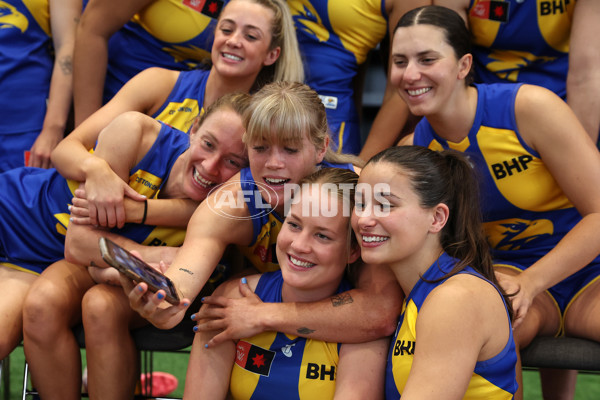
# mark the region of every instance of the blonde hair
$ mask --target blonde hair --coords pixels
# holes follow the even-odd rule
[[[263,67],[259,73],[254,84],[253,90],[257,90],[268,83],[276,81],[285,81],[304,82],[304,69],[292,16],[286,3],[282,0],[243,0],[261,5],[273,12],[273,18],[271,26],[271,34],[272,38],[269,50],[280,47],[280,55],[273,65]],[[241,0],[232,0],[232,2]]]
[[[227,108],[233,111],[243,117],[251,102],[251,95],[241,92],[235,92],[226,94],[220,97],[204,110],[204,112],[198,115],[195,120],[192,129],[192,133],[195,133],[198,129],[210,115],[223,108]]]
[[[286,145],[290,144],[299,145],[306,135],[318,151],[326,147],[329,136],[329,130],[325,108],[317,93],[308,86],[298,82],[287,82],[283,81],[270,83],[254,94],[250,105],[244,117],[246,132],[243,137],[244,143],[249,144],[263,141]],[[361,166],[365,163],[357,157],[347,154],[337,154],[328,147],[324,159],[332,163],[351,163],[357,166]]]

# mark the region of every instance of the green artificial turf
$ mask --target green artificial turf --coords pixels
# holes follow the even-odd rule
[[[176,397],[181,397],[183,393],[184,382],[188,358],[188,353],[167,353],[155,352],[153,362],[155,371],[159,371],[168,372],[176,376],[179,382],[179,387],[169,396]],[[10,355],[10,396],[6,397],[6,390],[4,383],[0,389],[0,400],[16,400],[21,399],[22,381],[23,375],[24,361],[23,348],[19,347]],[[600,399],[600,374],[579,373],[578,378],[575,400],[596,400]],[[524,372],[524,400],[535,400],[542,399],[538,372],[529,370]]]

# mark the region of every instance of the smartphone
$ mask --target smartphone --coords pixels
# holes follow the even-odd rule
[[[137,282],[143,282],[147,283],[150,290],[155,292],[161,289],[166,293],[165,299],[170,303],[175,305],[179,304],[180,299],[171,280],[160,272],[149,265],[109,239],[102,236],[99,240],[99,245],[102,257],[107,263],[126,276]]]

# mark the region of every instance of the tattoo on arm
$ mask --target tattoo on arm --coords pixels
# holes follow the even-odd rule
[[[297,330],[298,334],[303,335],[308,335],[315,332],[315,330],[307,328],[308,327],[303,327],[298,329]]]
[[[335,307],[341,306],[347,304],[353,303],[353,299],[349,293],[348,292],[344,292],[331,297],[332,305]]]
[[[72,57],[70,56],[65,56],[59,60],[59,64],[64,75],[72,75],[73,69],[72,61]]]
[[[191,275],[193,275],[193,272],[185,268],[179,268],[180,271],[185,272]]]

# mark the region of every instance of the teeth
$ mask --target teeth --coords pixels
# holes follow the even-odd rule
[[[368,243],[377,242],[383,242],[388,240],[389,239],[388,237],[376,236],[364,236],[363,234],[362,239],[363,241]]]
[[[267,178],[264,178],[267,183],[271,184],[276,185],[284,183],[288,181],[288,179]]]
[[[233,55],[234,54],[223,53],[223,56],[226,58],[236,61],[241,61],[242,59],[243,58]]]
[[[421,88],[423,89],[411,90],[407,90],[408,94],[412,96],[420,95],[425,93],[431,90],[431,88]]]
[[[209,181],[205,179],[204,179],[196,169],[194,169],[194,172],[193,177],[196,183],[206,188],[213,186],[217,183]]]
[[[305,268],[309,268],[315,265],[314,263],[304,262],[297,259],[290,255],[289,258],[292,263],[297,266]]]

